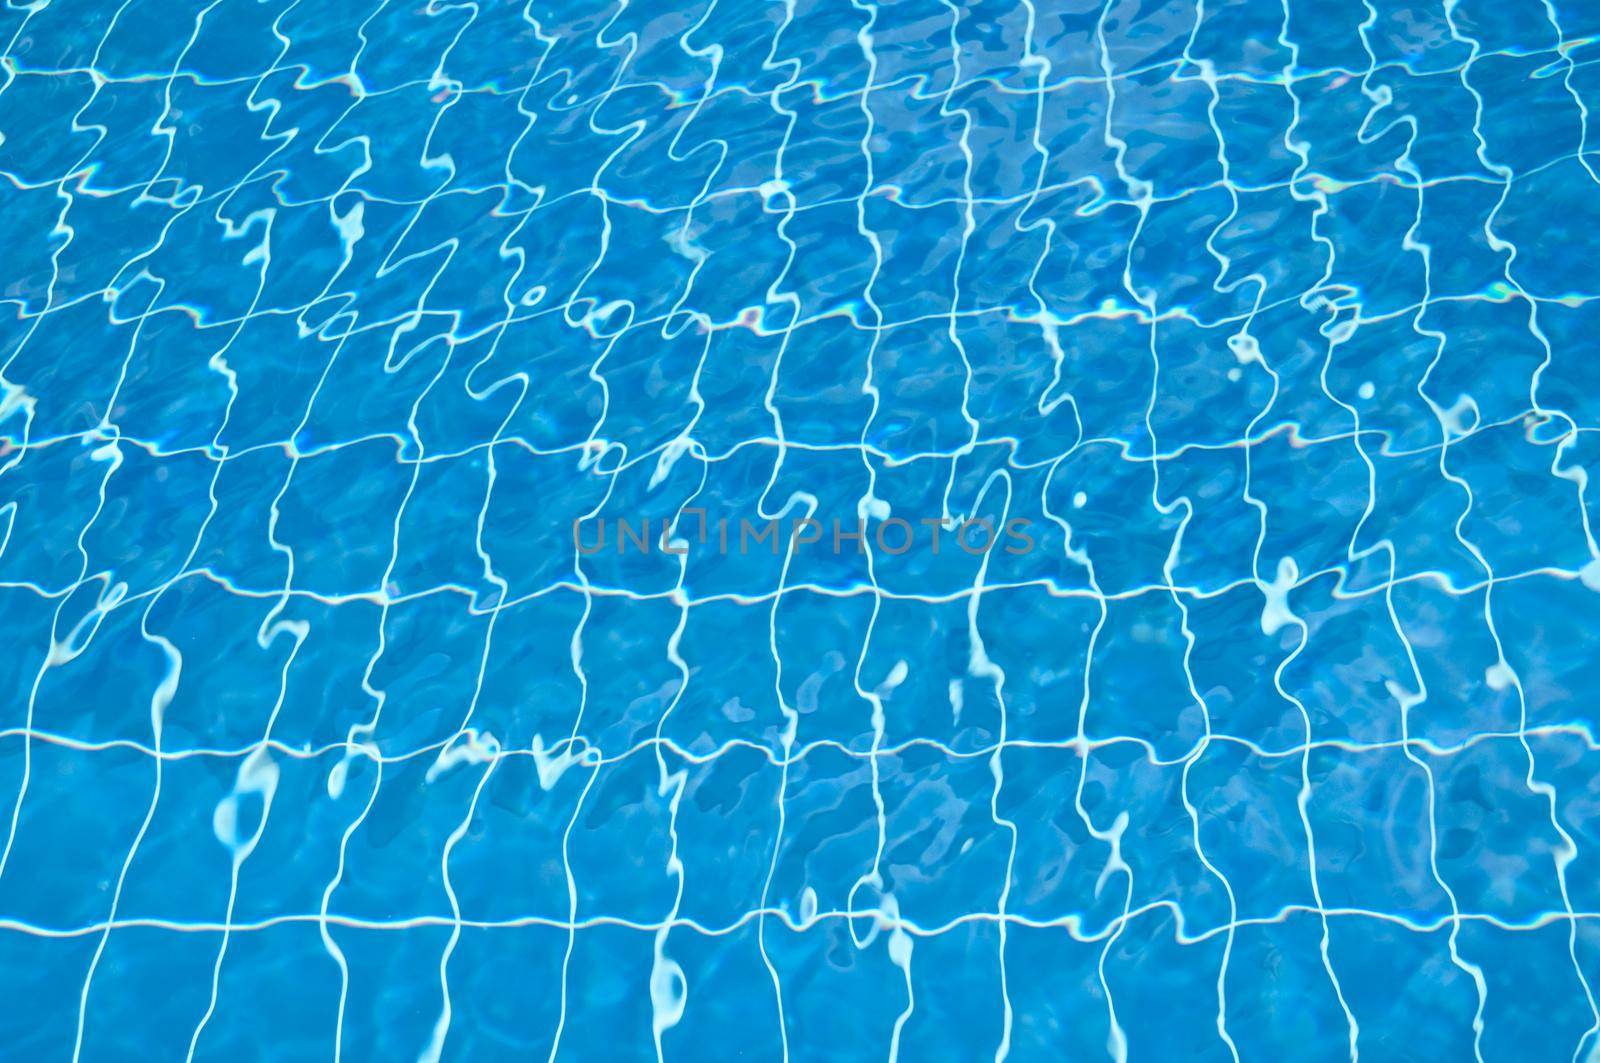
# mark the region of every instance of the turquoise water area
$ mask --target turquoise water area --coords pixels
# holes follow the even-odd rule
[[[42,0],[5,2],[0,24],[0,1057],[23,1060],[1584,1060],[1600,1049],[1600,549],[1589,472],[1600,457],[1600,6],[1588,0]]]

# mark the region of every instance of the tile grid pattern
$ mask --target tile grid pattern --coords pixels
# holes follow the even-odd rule
[[[1580,270],[1595,187],[1587,102],[1599,87],[1582,13],[1542,4],[1504,41],[1487,5],[1375,6],[1301,25],[1289,4],[705,5],[685,10],[377,5],[337,33],[307,5],[129,3],[8,9],[0,168],[8,179],[0,577],[13,661],[3,742],[15,793],[0,870],[6,948],[46,976],[10,995],[23,1048],[112,1055],[151,958],[181,937],[189,1055],[265,1037],[240,1015],[273,980],[270,951],[304,949],[324,1019],[299,1049],[355,1057],[489,1052],[495,964],[534,955],[519,991],[549,999],[501,1048],[689,1055],[697,1005],[769,1010],[755,1053],[826,1055],[827,1022],[883,1051],[927,1057],[947,1017],[973,1022],[998,1058],[1085,1047],[1121,1058],[1179,1052],[1135,982],[1210,998],[1179,1015],[1225,1059],[1299,1036],[1258,997],[1267,964],[1301,978],[1320,1044],[1387,1055],[1404,1034],[1495,1056],[1496,1002],[1521,963],[1555,971],[1569,1051],[1596,1046],[1594,900],[1582,886],[1594,750],[1577,671],[1550,673],[1547,660],[1592,659],[1600,569],[1583,469],[1597,388]],[[1026,557],[864,553],[575,557],[566,533],[574,518],[683,520],[691,506],[732,519],[1029,516],[1041,546]],[[1356,939],[1397,930],[1422,938],[1450,995],[1408,1030],[1360,990]],[[1375,882],[1353,808],[1388,801],[1410,844]],[[1039,964],[1063,970],[1072,1033],[1040,1021]],[[835,966],[869,987],[843,1017],[808,997]],[[386,1022],[379,984],[431,1017],[421,1029]]]

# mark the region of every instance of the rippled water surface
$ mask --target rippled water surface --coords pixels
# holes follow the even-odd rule
[[[1600,549],[1589,473],[1600,454],[1600,7],[1588,0],[585,0],[581,1],[8,0],[0,16],[0,1036],[5,1059],[1550,1060],[1591,1058],[1600,1040],[1600,748],[1593,737],[1600,644]]]

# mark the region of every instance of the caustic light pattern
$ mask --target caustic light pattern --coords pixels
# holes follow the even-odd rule
[[[1586,0],[340,0],[8,0],[0,12],[0,1034],[6,1059],[1577,1060],[1600,1048],[1600,748],[1595,738],[1600,566],[1590,474],[1600,449],[1600,6]],[[939,521],[1030,529],[1025,552],[928,541]],[[722,550],[695,529],[776,524],[783,538]],[[799,550],[788,532],[801,519],[847,533],[844,543]],[[652,535],[614,549],[623,522]]]

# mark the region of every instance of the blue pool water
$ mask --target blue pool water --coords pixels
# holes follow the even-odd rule
[[[9,0],[0,25],[0,1055],[7,1059],[1584,1060],[1600,1049],[1600,549],[1589,473],[1600,451],[1600,7],[1589,0],[587,0],[583,1]]]

